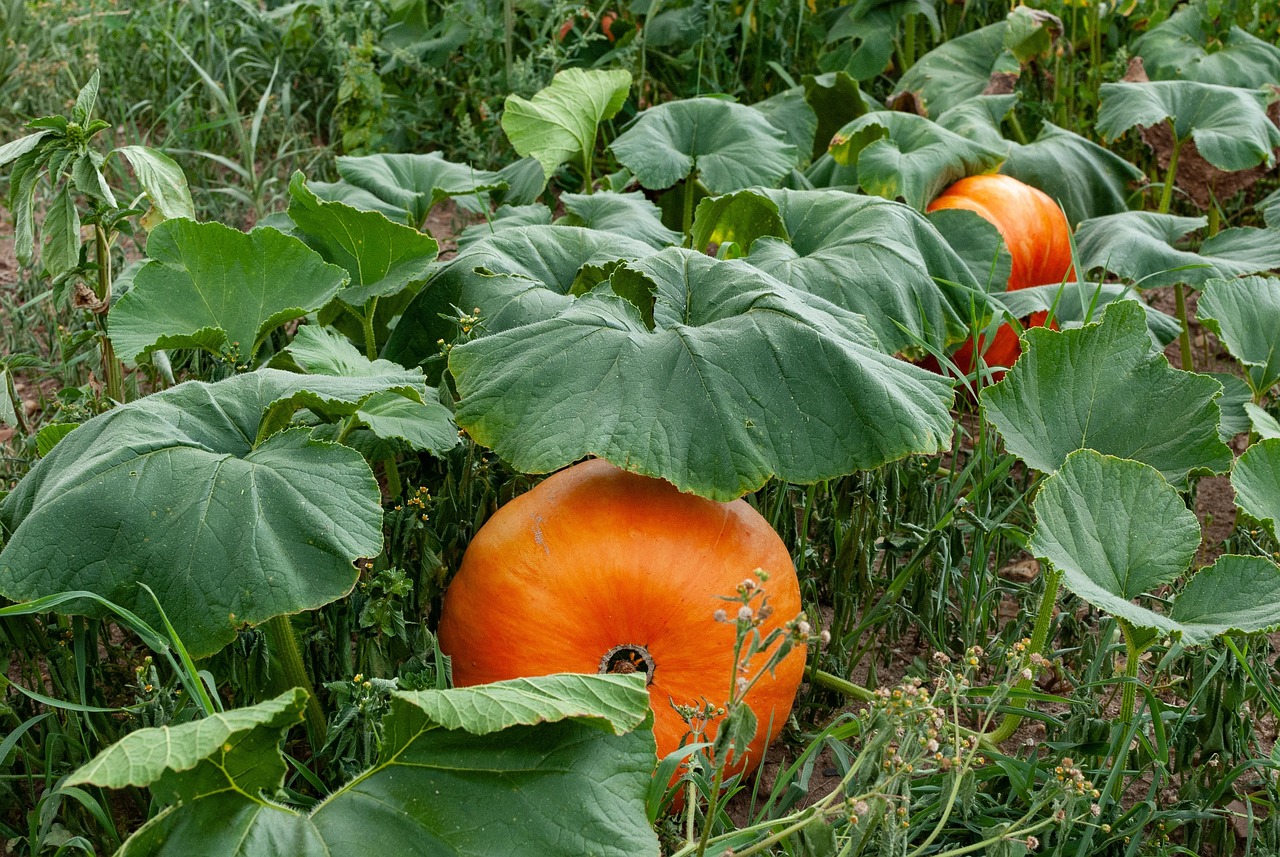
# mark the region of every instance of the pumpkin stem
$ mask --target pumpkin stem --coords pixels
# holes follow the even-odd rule
[[[646,676],[646,685],[652,685],[656,666],[652,656],[644,645],[617,645],[608,651],[601,659],[598,672],[602,674],[629,674],[637,672],[644,672]]]

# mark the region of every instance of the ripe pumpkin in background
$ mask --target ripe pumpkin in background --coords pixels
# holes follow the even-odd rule
[[[789,552],[767,521],[742,499],[725,504],[682,493],[665,481],[626,472],[602,460],[590,460],[563,470],[499,509],[474,537],[445,596],[439,630],[440,649],[450,656],[457,687],[562,672],[590,673],[646,671],[659,758],[676,750],[689,728],[671,705],[725,704],[735,675],[734,649],[738,605],[722,600],[760,568],[769,574],[762,586],[773,611],[759,628],[762,638],[800,613],[799,585]],[[796,646],[771,674],[765,673],[745,697],[760,725],[745,758],[730,759],[729,772],[753,769],[787,720],[804,670],[805,646]],[[763,667],[767,654],[761,653],[751,663],[751,675]],[[729,621],[716,622],[715,611],[727,610]]]
[[[1011,271],[1007,286],[1008,291],[1042,285],[1057,284],[1074,278],[1071,259],[1069,224],[1059,205],[1044,192],[1009,176],[994,174],[967,177],[951,185],[927,207],[929,212],[941,209],[964,209],[974,212],[995,226],[1011,254]],[[984,354],[987,364],[1011,367],[1020,353],[1019,337],[1010,324],[1002,324]],[[953,360],[965,373],[972,372],[975,363],[971,339],[953,355]],[[1028,327],[1044,326],[1048,313],[1034,313],[1026,323]]]

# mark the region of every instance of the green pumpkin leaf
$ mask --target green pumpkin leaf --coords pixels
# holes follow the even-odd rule
[[[1145,289],[1184,283],[1198,288],[1211,278],[1233,278],[1280,268],[1280,230],[1243,227],[1225,230],[1203,242],[1196,253],[1173,246],[1190,233],[1205,226],[1206,219],[1134,211],[1097,218],[1081,223],[1076,234],[1077,249],[1084,273],[1099,269],[1106,270]]]
[[[770,123],[801,155],[802,159],[807,159],[808,155],[814,148],[818,125],[818,116],[805,98],[805,89],[796,85],[769,98],[750,104],[751,108],[763,114]],[[821,150],[825,152],[825,141]]]
[[[1265,524],[1275,535],[1277,524],[1280,520],[1280,439],[1265,439],[1249,447],[1237,460],[1231,478],[1236,497],[1236,505],[1249,516]]]
[[[283,349],[303,371],[309,374],[355,378],[385,377],[407,372],[404,367],[389,360],[379,359],[371,361],[345,337],[329,328],[309,324],[300,326],[292,342]]]
[[[382,154],[356,157],[344,156],[337,157],[337,169],[345,183],[365,192],[378,201],[377,210],[394,220],[418,228],[422,227],[431,208],[448,198],[472,196],[506,188],[508,183],[495,173],[476,169],[468,165],[446,161],[440,152],[426,154]],[[312,188],[321,198],[338,200],[358,208],[365,208],[362,202],[372,203],[367,196],[344,191],[332,197],[313,184]]]
[[[722,247],[731,244],[737,245],[736,258],[750,251],[757,239],[768,236],[784,239],[788,237],[777,203],[759,191],[745,190],[730,194],[705,198],[698,203],[691,231],[693,247],[704,253],[713,243]]]
[[[1260,439],[1265,440],[1280,438],[1280,422],[1267,411],[1251,402],[1246,402],[1243,407],[1248,418],[1248,424],[1245,428],[1250,428],[1257,433]]]
[[[349,283],[337,293],[337,299],[360,311],[371,298],[394,295],[415,284],[426,280],[436,258],[438,246],[434,238],[408,226],[394,222],[378,212],[360,210],[339,202],[324,202],[308,188],[304,175],[299,171],[294,173],[290,185],[291,200],[288,212],[304,240],[327,262],[341,267],[349,275]]]
[[[519,155],[536,157],[543,169],[544,181],[550,179],[561,164],[571,161],[581,164],[584,155],[593,155],[599,124],[617,114],[625,102],[631,86],[631,74],[624,70],[588,70],[572,68],[557,72],[549,85],[527,100],[515,94],[507,95],[500,124]]]
[[[666,479],[681,489],[723,501],[757,488],[772,476],[792,482],[813,482],[949,445],[952,390],[945,380],[883,354],[862,319],[819,298],[791,288],[740,261],[717,261],[690,251],[668,249],[621,268],[613,277],[643,277],[653,283],[655,328],[650,331],[633,305],[601,291],[585,296],[553,318],[480,338],[450,351],[449,366],[461,398],[456,416],[461,427],[523,472],[549,472],[590,454],[633,471]]]
[[[830,151],[837,163],[857,168],[858,183],[864,191],[890,200],[901,198],[920,212],[940,192],[956,181],[969,175],[993,171],[1004,158],[1003,153],[964,138],[923,117],[900,112],[877,112],[864,115],[840,129],[832,139]]]
[[[177,162],[161,152],[144,146],[126,146],[115,149],[113,154],[119,154],[128,161],[152,206],[151,212],[146,215],[145,222],[149,229],[166,219],[177,218],[195,219],[195,209],[185,174]]]
[[[1223,472],[1232,466],[1231,450],[1218,438],[1220,385],[1211,378],[1172,368],[1162,354],[1155,353],[1147,328],[1146,312],[1136,301],[1118,301],[1107,306],[1100,322],[1072,330],[1030,329],[1023,334],[1024,353],[1002,381],[983,390],[980,395],[986,415],[1003,437],[1007,448],[1031,467],[1049,474],[1059,468],[1071,452],[1084,448],[1149,464],[1175,485],[1184,484],[1190,471]]]
[[[1176,624],[1184,644],[1201,644],[1227,633],[1255,633],[1273,630],[1280,626],[1280,567],[1263,557],[1223,555],[1210,567],[1199,571],[1177,595],[1169,612],[1169,618]]]
[[[1140,169],[1114,153],[1079,135],[1045,121],[1037,138],[1027,145],[1013,144],[1000,172],[1042,190],[1061,205],[1072,227],[1087,219],[1128,211],[1129,186],[1145,177]]]
[[[402,440],[415,450],[426,451],[438,456],[457,446],[461,442],[451,412],[432,396],[421,402],[410,399],[393,392],[374,394],[356,412],[356,418],[378,438],[385,439]],[[436,392],[429,388],[429,394]]]
[[[962,261],[925,217],[902,204],[836,191],[800,191],[778,190],[760,192],[776,206],[787,240],[767,236],[753,242],[746,261],[784,283],[865,317],[884,350],[893,353],[917,347],[921,341],[941,347],[965,334],[974,291],[982,292]]]
[[[624,258],[639,258],[654,252],[650,245],[612,233],[565,226],[530,226],[505,229],[471,245],[431,278],[404,312],[382,354],[403,365],[416,365],[441,351],[440,340],[451,344],[459,335],[458,325],[453,320],[459,310],[468,314],[479,307],[482,332],[493,333],[552,316],[573,302],[571,294],[580,271],[587,266],[600,267]]]
[[[1027,549],[1059,570],[1067,587],[1086,601],[1136,626],[1168,632],[1174,630],[1172,621],[1131,601],[1179,578],[1188,568],[1202,540],[1199,520],[1157,470],[1142,463],[1108,456],[1083,448],[1066,457],[1060,469],[1043,483],[1033,504],[1037,524]]]
[[[702,184],[714,194],[728,193],[757,185],[775,186],[799,161],[801,153],[760,112],[739,104],[712,98],[694,98],[660,104],[642,112],[630,127],[613,142],[610,148],[620,163],[633,173],[643,187],[653,190],[667,189],[695,172]]]
[[[553,213],[546,205],[536,204],[517,206],[502,205],[485,222],[473,224],[465,228],[456,241],[458,251],[465,250],[475,243],[491,236],[501,230],[519,226],[551,225]]]
[[[1213,378],[1223,385],[1223,396],[1218,400],[1222,415],[1220,420],[1219,435],[1224,442],[1229,442],[1240,433],[1250,431],[1251,424],[1252,392],[1247,382],[1236,375],[1225,373],[1209,373]]]
[[[307,692],[296,688],[254,706],[214,713],[205,718],[171,727],[143,728],[130,733],[74,772],[67,782],[72,785],[93,785],[115,789],[150,786],[156,799],[163,804],[194,800],[235,787],[255,796],[262,791],[272,792],[282,786],[287,767],[277,748],[288,729],[302,722]]]
[[[661,210],[641,193],[621,193],[599,191],[591,194],[561,194],[560,201],[568,213],[558,221],[558,225],[579,226],[599,231],[612,232],[643,242],[657,249],[680,243],[682,235],[662,225]]]
[[[973,282],[981,284],[986,291],[992,293],[1004,293],[1012,270],[1012,259],[1005,241],[996,227],[977,213],[964,209],[949,209],[945,208],[928,213],[929,221],[961,258],[971,275]]]
[[[905,15],[922,15],[929,23],[936,39],[939,32],[939,24],[933,0],[873,0],[869,2],[864,0],[839,7],[839,15],[827,30],[826,38],[827,52],[820,59],[820,67],[829,72],[847,73],[851,79],[859,81],[869,80],[883,73],[891,60],[895,40],[899,38],[900,23]]]
[[[1258,211],[1262,214],[1266,225],[1274,229],[1280,229],[1280,188],[1270,194],[1258,203],[1256,207]]]
[[[110,311],[109,334],[120,358],[132,362],[156,349],[200,348],[219,353],[227,349],[238,355],[238,362],[249,363],[268,334],[280,325],[321,308],[332,299],[348,277],[341,268],[328,264],[300,240],[266,227],[245,234],[216,222],[199,223],[188,220],[168,220],[155,228],[148,239],[147,251],[151,260],[137,272],[132,287]]]
[[[1018,61],[1005,48],[1006,22],[1002,21],[948,40],[919,58],[899,79],[893,94],[911,92],[918,98],[929,116],[936,117],[960,103],[981,94],[995,71],[1000,70],[1015,74],[1019,69]]]
[[[284,781],[285,763],[279,747],[283,730],[299,721],[304,697],[298,689],[268,702],[174,727],[137,730],[72,775],[75,783],[112,787],[140,783],[169,798],[166,806],[123,844],[119,857],[161,857],[198,852],[213,857],[254,854],[322,854],[345,857],[374,853],[565,857],[658,857],[659,843],[644,810],[644,798],[655,762],[653,732],[645,727],[650,706],[641,677],[556,675],[454,690],[393,693],[380,760],[306,814],[271,800]]]
[[[1223,342],[1234,357],[1247,368],[1249,385],[1260,396],[1280,381],[1280,279],[1252,276],[1233,280],[1214,279],[1204,283],[1196,314]]]
[[[1252,89],[1280,82],[1280,48],[1235,26],[1231,26],[1223,40],[1206,16],[1205,5],[1192,3],[1175,12],[1169,19],[1146,32],[1133,43],[1133,51],[1143,59],[1145,70],[1152,80],[1186,79],[1205,83]]]
[[[1002,293],[994,299],[1014,318],[1023,318],[1035,312],[1053,311],[1055,320],[1061,329],[1075,328],[1089,322],[1099,320],[1106,306],[1116,301],[1131,300],[1141,304],[1146,314],[1148,331],[1153,342],[1161,349],[1177,338],[1182,329],[1178,320],[1146,304],[1131,287],[1110,283],[1070,283],[1032,287]]]
[[[376,481],[360,454],[343,446],[312,441],[309,429],[289,429],[259,440],[265,422],[304,406],[321,413],[350,414],[377,393],[390,390],[419,399],[424,389],[420,372],[401,371],[381,376],[341,378],[262,370],[212,384],[189,382],[117,408],[87,422],[65,437],[0,505],[0,523],[7,537],[0,559],[0,593],[17,602],[74,589],[90,589],[157,625],[156,605],[138,583],[149,585],[195,657],[210,655],[232,640],[240,627],[324,605],[348,593],[357,580],[356,558],[376,556],[382,550],[381,501]],[[94,613],[86,603],[73,612]]]
[[[1210,164],[1224,171],[1239,171],[1264,163],[1269,166],[1274,163],[1273,149],[1280,146],[1280,132],[1265,113],[1269,96],[1260,91],[1182,80],[1139,83],[1107,83],[1100,87],[1101,104],[1096,128],[1108,139],[1112,141],[1134,126],[1150,127],[1171,120],[1176,141],[1194,140],[1197,149]]]
[[[965,138],[996,150],[1010,151],[1019,144],[1002,137],[1001,124],[1019,100],[1016,94],[977,95],[957,104],[935,118],[937,124]]]
[[[1152,467],[1082,449],[1071,454],[1058,472],[1045,481],[1034,503],[1037,524],[1027,549],[1062,572],[1065,585],[1081,598],[1137,628],[1178,635],[1185,645],[1203,644],[1220,635],[1233,632],[1252,633],[1280,627],[1280,568],[1263,557],[1222,555],[1213,566],[1196,573],[1174,598],[1167,615],[1132,602],[1181,576],[1193,560],[1201,540],[1200,523],[1176,491]]]

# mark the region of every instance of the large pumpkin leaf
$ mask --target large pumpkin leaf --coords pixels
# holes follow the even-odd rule
[[[1000,293],[993,301],[1004,307],[1013,318],[1024,318],[1033,313],[1052,311],[1056,323],[1060,329],[1074,328],[1099,318],[1105,306],[1120,300],[1131,300],[1141,303],[1146,314],[1148,331],[1154,343],[1161,349],[1177,338],[1182,328],[1178,320],[1145,303],[1132,287],[1111,283],[1067,283],[1033,287]]]
[[[1040,189],[1061,204],[1073,228],[1083,220],[1128,211],[1129,186],[1145,177],[1141,170],[1120,156],[1075,133],[1045,121],[1035,141],[1025,145],[1013,144],[999,171]]]
[[[147,583],[195,656],[210,655],[234,638],[238,627],[324,605],[348,593],[358,577],[354,560],[379,554],[382,546],[380,493],[367,464],[354,449],[312,440],[307,429],[271,433],[299,406],[327,414],[351,414],[379,392],[394,391],[418,400],[424,390],[421,373],[401,370],[378,376],[344,378],[302,375],[267,369],[212,384],[188,382],[97,416],[66,436],[0,505],[0,523],[8,537],[0,559],[0,594],[15,600],[27,600],[67,590],[89,589],[157,624],[156,607],[139,583]],[[76,612],[93,612],[88,604],[76,606]]]
[[[1001,122],[1017,101],[1015,95],[983,95],[962,102],[938,117],[937,123],[967,138],[1007,154],[999,171],[1043,191],[1060,203],[1073,227],[1080,221],[1128,210],[1129,185],[1144,178],[1142,171],[1121,157],[1089,140],[1046,121],[1034,141],[1024,144],[1002,137]]]
[[[599,123],[613,117],[625,102],[631,86],[631,74],[624,70],[588,70],[572,68],[557,72],[549,85],[527,100],[515,94],[507,95],[500,124],[519,155],[535,157],[543,167],[544,180],[549,180],[559,166],[570,161],[580,163],[593,156]]]
[[[612,232],[646,243],[657,249],[680,243],[680,234],[665,227],[661,219],[661,210],[641,193],[620,193],[600,191],[590,194],[561,194],[560,201],[567,213],[558,221],[559,225],[584,227],[589,229]]]
[[[328,262],[338,265],[349,274],[349,284],[338,292],[337,299],[359,310],[372,298],[392,295],[426,279],[437,255],[438,246],[434,238],[408,226],[394,222],[378,212],[361,210],[342,203],[323,201],[310,190],[302,173],[295,172],[290,184],[291,201],[287,212],[306,242]]]
[[[1231,26],[1224,35],[1207,19],[1204,4],[1193,3],[1182,8],[1164,22],[1150,30],[1134,42],[1133,51],[1143,59],[1146,73],[1154,80],[1184,79],[1219,85],[1255,89],[1267,84],[1280,83],[1280,49],[1236,26]]]
[[[1187,570],[1202,540],[1199,521],[1177,492],[1155,469],[1140,462],[1106,456],[1086,448],[1069,454],[1058,471],[1043,483],[1033,504],[1037,524],[1027,549],[1060,571],[1068,588],[1090,603],[1137,626],[1173,630],[1167,619],[1130,602],[1162,585],[1173,582]]]
[[[1182,80],[1139,83],[1122,82],[1103,84],[1098,91],[1102,99],[1096,128],[1112,141],[1134,126],[1148,127],[1170,121],[1176,141],[1193,139],[1200,154],[1212,165],[1224,171],[1244,170],[1265,162],[1268,166],[1274,163],[1273,149],[1280,146],[1280,132],[1265,113],[1269,97],[1261,91]]]
[[[806,100],[804,87],[794,86],[766,99],[750,104],[751,108],[763,114],[766,118],[800,154],[802,160],[807,160],[814,146],[818,127],[818,116]],[[825,141],[821,148],[825,152]]]
[[[962,262],[924,216],[899,203],[836,191],[763,190],[754,192],[768,201],[780,220],[785,239],[765,235],[752,242],[745,261],[795,288],[823,298],[844,309],[863,315],[885,350],[893,354],[916,346],[922,341],[941,347],[964,333],[972,289],[978,288]],[[717,213],[708,202],[697,213],[709,219]],[[695,233],[709,230],[709,225],[695,222]],[[939,280],[966,285],[969,289],[940,284]]]
[[[1177,595],[1169,611],[1169,616],[1187,643],[1203,643],[1215,637],[1230,633],[1254,633],[1274,630],[1280,626],[1280,567],[1264,557],[1225,555],[1219,557],[1213,566],[1199,571]]]
[[[1135,301],[1118,301],[1107,306],[1101,321],[1075,330],[1028,329],[1024,334],[1024,353],[1002,381],[981,391],[986,417],[997,427],[1008,449],[1033,468],[1047,473],[1057,470],[1072,451],[1086,448],[1152,465],[1171,483],[1181,485],[1192,470],[1224,471],[1231,466],[1232,453],[1218,436],[1220,384],[1211,378],[1173,369],[1153,348],[1143,307]]]
[[[1200,644],[1226,632],[1260,632],[1280,625],[1280,568],[1262,557],[1222,556],[1212,567],[1197,573],[1174,599],[1167,615],[1132,602],[1183,575],[1194,558],[1201,540],[1200,523],[1176,491],[1155,469],[1140,463],[1082,450],[1070,454],[1060,470],[1044,482],[1035,500],[1036,528],[1028,547],[1037,557],[1047,560],[1062,573],[1065,584],[1081,598],[1135,627],[1177,634],[1186,644]]]
[[[858,182],[864,191],[889,199],[901,198],[920,212],[940,192],[956,181],[969,175],[993,171],[1004,159],[1003,153],[966,139],[921,116],[906,113],[881,111],[864,115],[840,129],[832,139],[830,152],[838,164],[856,167]]]
[[[119,857],[201,853],[213,857],[315,853],[344,857],[370,854],[475,857],[498,855],[637,857],[659,854],[658,842],[644,812],[644,798],[655,761],[653,733],[642,726],[650,708],[642,679],[631,676],[556,675],[463,689],[394,694],[379,762],[305,814],[271,800],[284,781],[285,763],[279,748],[282,730],[300,720],[301,692],[296,690],[268,702],[175,727],[142,729],[128,735],[73,775],[73,782],[114,788],[147,784],[166,806],[123,845]]]
[[[944,208],[928,213],[929,221],[961,258],[975,283],[980,284],[987,292],[1004,293],[1012,270],[1012,257],[1002,236],[994,225],[973,211],[958,208],[952,209]]]
[[[460,332],[452,319],[458,310],[468,313],[479,308],[483,332],[496,332],[554,315],[572,302],[571,292],[583,266],[600,267],[619,260],[640,258],[655,251],[648,244],[613,233],[566,226],[534,226],[507,228],[469,246],[429,281],[403,314],[382,354],[403,365],[416,365],[441,350],[439,339],[451,344]]]
[[[699,202],[694,217],[691,233],[693,247],[701,252],[707,252],[713,244],[717,245],[717,254],[723,259],[728,252],[732,252],[731,258],[738,258],[750,251],[758,238],[770,236],[785,240],[789,237],[776,202],[758,190],[744,190],[729,194],[705,198]],[[728,245],[737,245],[731,251]]]
[[[484,194],[507,187],[507,182],[498,174],[473,168],[469,165],[446,161],[440,152],[426,154],[381,154],[365,156],[341,156],[337,158],[337,169],[345,183],[370,195],[379,202],[375,208],[393,219],[421,229],[431,208],[448,198]],[[313,185],[317,194],[326,199],[336,199],[358,208],[375,205],[368,197],[348,191],[335,191],[331,186],[323,190]]]
[[[1232,472],[1231,480],[1235,493],[1237,506],[1251,517],[1266,524],[1276,535],[1280,517],[1280,439],[1265,439],[1251,446],[1240,456]]]
[[[820,59],[821,68],[829,72],[839,71],[858,81],[868,80],[883,73],[891,60],[895,40],[899,38],[900,22],[905,15],[921,15],[928,21],[936,38],[939,31],[939,23],[934,0],[862,0],[840,7],[838,16],[826,31],[826,52]]]
[[[411,448],[438,455],[454,447],[460,442],[451,411],[440,402],[436,389],[426,387],[420,400],[389,391],[374,394],[360,404],[354,415],[357,424],[367,427],[378,439],[404,442]],[[308,373],[348,377],[384,377],[403,372],[403,367],[386,360],[369,360],[343,336],[327,328],[309,325],[300,328],[296,337],[285,350],[296,363]]]
[[[1280,279],[1253,276],[1231,280],[1213,279],[1204,284],[1196,315],[1224,342],[1231,354],[1247,368],[1249,382],[1256,394],[1261,395],[1280,382]]]
[[[619,162],[634,174],[643,187],[653,190],[666,189],[695,172],[700,182],[714,194],[723,194],[757,185],[773,186],[800,162],[801,153],[760,112],[739,104],[712,98],[695,98],[664,103],[642,112],[630,127],[613,142],[610,147]]]
[[[323,307],[348,279],[342,268],[328,264],[300,240],[267,227],[245,234],[216,222],[199,223],[178,218],[158,225],[149,236],[146,249],[151,260],[137,272],[131,289],[111,309],[108,332],[119,357],[130,362],[158,348],[201,348],[217,353],[229,353],[239,363],[249,363],[268,334],[278,326]]]
[[[910,92],[918,98],[928,115],[936,117],[958,104],[982,93],[994,72],[1018,73],[1020,67],[1018,61],[1004,46],[1007,22],[1002,21],[948,40],[919,58],[901,77],[894,90],[895,94]]]
[[[724,501],[760,487],[771,475],[792,482],[811,482],[879,465],[911,453],[942,449],[949,443],[951,387],[944,379],[883,354],[862,319],[822,299],[791,288],[741,261],[720,262],[690,251],[669,249],[619,269],[612,277],[614,291],[627,291],[619,281],[642,279],[656,296],[652,331],[632,304],[601,292],[585,296],[554,318],[481,338],[451,350],[448,364],[461,398],[456,418],[470,434],[524,472],[550,472],[590,454],[628,469],[668,480],[683,490]]]
[[[520,226],[543,225],[551,225],[554,213],[545,205],[534,203],[529,205],[516,206],[502,205],[491,214],[485,222],[476,223],[466,227],[458,237],[456,242],[458,251],[463,251],[473,244],[490,236],[501,230]]]
[[[1192,232],[1205,226],[1206,219],[1136,211],[1097,218],[1081,223],[1076,234],[1077,250],[1084,272],[1104,269],[1145,289],[1184,283],[1199,287],[1211,278],[1231,278],[1280,268],[1280,230],[1242,227],[1224,230],[1201,244],[1197,252],[1177,248],[1176,244]]]

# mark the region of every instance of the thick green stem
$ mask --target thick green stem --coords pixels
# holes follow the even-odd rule
[[[98,278],[96,297],[103,306],[103,311],[96,314],[99,331],[100,352],[108,398],[118,402],[124,402],[123,385],[123,367],[115,356],[113,346],[107,332],[107,312],[111,299],[113,277],[112,271],[109,236],[100,224],[95,224],[95,250],[98,269]]]
[[[1141,656],[1146,649],[1137,645],[1133,640],[1132,628],[1126,623],[1121,621],[1120,626],[1126,647],[1127,657],[1124,675],[1126,680],[1122,688],[1121,709],[1122,723],[1127,724],[1132,723],[1136,702],[1136,680]]]
[[[1219,233],[1221,226],[1221,217],[1219,208],[1215,199],[1211,198],[1210,206],[1208,212],[1208,219],[1207,236],[1211,238],[1215,236]]]
[[[828,672],[821,670],[814,670],[811,679],[814,684],[820,687],[837,692],[849,697],[869,702],[875,699],[875,695],[873,691],[848,681]]]
[[[378,297],[374,296],[366,303],[365,310],[361,318],[366,357],[371,361],[377,360],[377,346],[374,322],[378,301]]]
[[[1044,577],[1045,588],[1039,606],[1039,610],[1033,630],[1030,647],[1030,652],[1043,655],[1048,636],[1061,579],[1061,572],[1048,567]],[[1006,714],[999,727],[986,737],[991,746],[998,745],[1012,736],[1016,731],[1022,720],[1022,714]],[[1014,699],[1010,704],[1021,709],[1026,706],[1025,700]],[[1031,680],[1023,680],[1016,686],[1024,690],[1030,688]]]
[[[286,688],[302,687],[308,694],[305,716],[313,747],[322,747],[327,729],[326,720],[313,685],[305,670],[298,644],[288,615],[281,615],[271,619],[264,626],[270,651],[274,653],[283,672],[282,686]]]
[[[1158,209],[1159,213],[1166,214],[1170,211],[1172,200],[1172,194],[1176,179],[1176,174],[1182,141],[1174,137],[1172,150],[1166,174]],[[1173,133],[1173,126],[1170,122],[1170,132]]]

